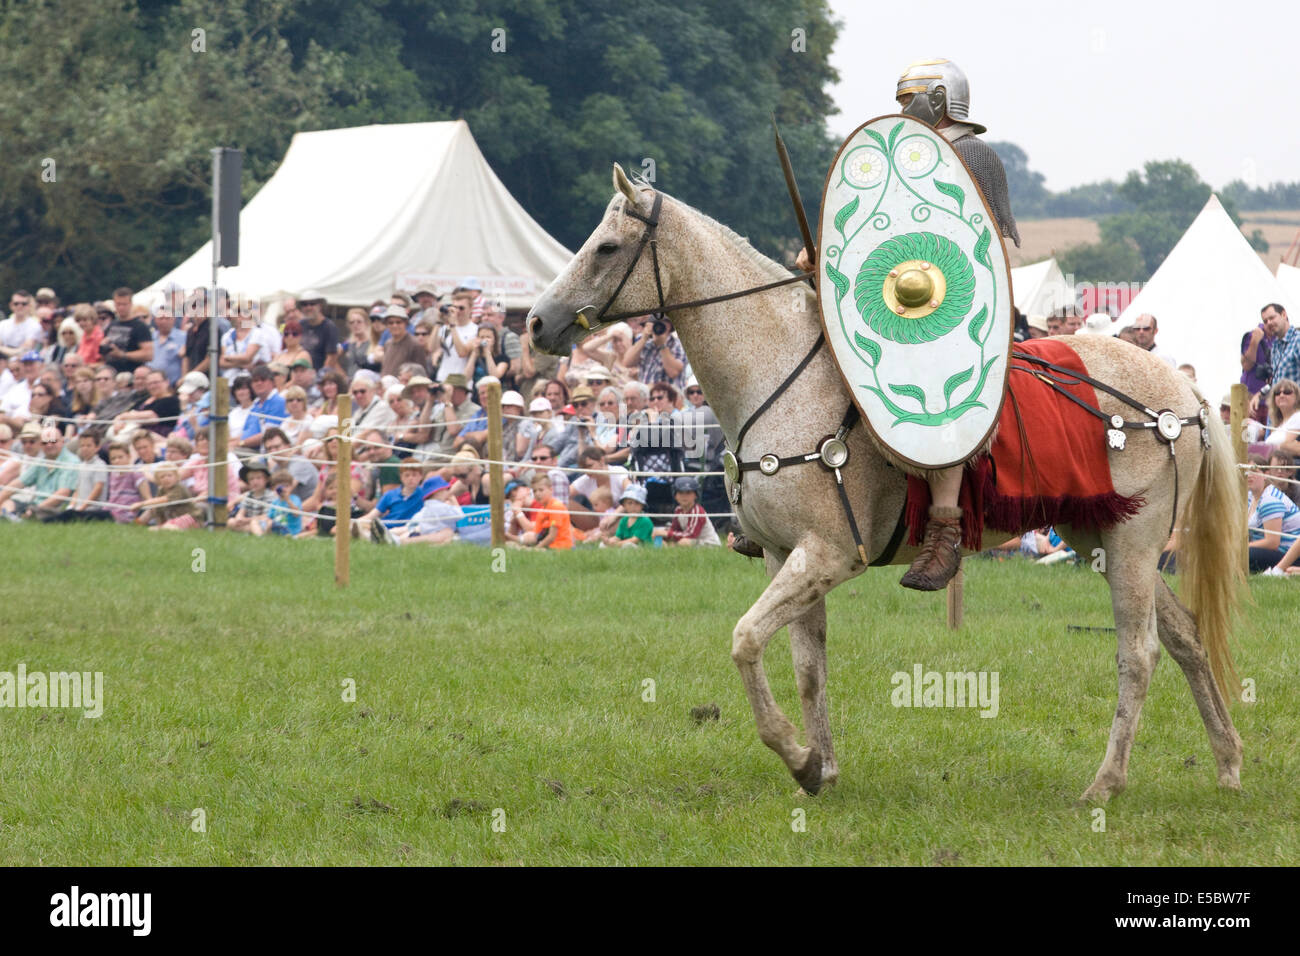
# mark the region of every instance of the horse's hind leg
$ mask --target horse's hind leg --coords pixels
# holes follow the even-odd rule
[[[817,601],[809,611],[789,624],[791,647],[807,739],[822,758],[822,783],[826,786],[832,785],[838,780],[838,769],[833,750],[826,695],[827,664],[826,645],[826,617],[824,598]]]
[[[737,624],[733,633],[732,657],[739,670],[756,719],[759,734],[764,744],[778,753],[794,777],[807,792],[816,794],[823,782],[823,758],[813,737],[811,746],[803,747],[798,744],[795,728],[776,704],[762,666],[762,656],[770,639],[777,630],[811,610],[832,588],[853,575],[852,560],[811,533],[803,538],[774,576],[762,595]],[[768,558],[769,572],[776,567],[776,559]]]
[[[1231,720],[1228,707],[1213,677],[1207,656],[1200,642],[1194,617],[1173,593],[1164,579],[1157,579],[1155,596],[1159,639],[1182,669],[1187,679],[1206,728],[1217,765],[1219,786],[1240,789],[1239,775],[1242,762],[1242,743]]]
[[[1138,535],[1125,535],[1128,541],[1117,542],[1113,534],[1102,539],[1109,557],[1105,575],[1110,588],[1117,635],[1118,700],[1105,756],[1093,782],[1083,794],[1082,801],[1103,802],[1126,787],[1129,758],[1150,679],[1159,657],[1154,591],[1157,576],[1156,551],[1141,543]]]

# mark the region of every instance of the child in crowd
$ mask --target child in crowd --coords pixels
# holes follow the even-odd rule
[[[653,525],[650,519],[641,514],[644,509],[646,498],[646,491],[643,486],[630,483],[625,487],[620,505],[623,512],[617,523],[614,533],[613,540],[609,541],[609,546],[626,547],[652,543],[653,533]]]
[[[403,527],[422,509],[424,498],[421,489],[423,474],[421,463],[407,458],[399,468],[400,487],[381,495],[374,508],[360,520],[366,526],[361,529],[362,534],[369,533],[372,539],[378,542],[385,539],[381,525],[393,530]]]
[[[195,496],[206,499],[208,492],[209,469],[208,465],[209,435],[206,430],[200,432],[196,437],[193,444],[193,452],[179,469],[181,478]],[[228,453],[227,494],[228,503],[232,508],[239,499],[239,461],[233,453]]]
[[[132,506],[141,501],[141,489],[147,484],[137,470],[125,470],[131,462],[131,449],[123,442],[110,443],[108,450],[109,461],[112,469],[109,473],[108,483],[107,506],[115,521],[122,524],[131,523],[135,516]]]
[[[230,531],[248,532],[258,536],[265,534],[270,524],[268,512],[276,500],[275,494],[268,488],[271,470],[263,458],[255,458],[250,460],[240,469],[239,478],[248,485],[248,490],[242,497],[235,513],[228,519],[227,526]]]
[[[131,447],[136,455],[139,473],[148,488],[142,488],[141,493],[148,497],[158,496],[159,492],[153,476],[153,467],[157,463],[156,448],[154,440],[155,436],[146,429],[139,429],[130,438]]]
[[[622,513],[616,506],[611,488],[597,487],[591,493],[589,499],[594,513],[600,516],[598,525],[587,532],[584,537],[584,544],[601,545],[613,541],[614,530]]]
[[[653,535],[664,538],[667,544],[683,546],[720,546],[721,542],[714,527],[706,515],[705,510],[698,502],[700,486],[698,480],[691,476],[680,476],[674,482],[674,494],[677,506],[668,527],[655,529]]]
[[[166,462],[158,465],[154,473],[160,492],[158,496],[137,502],[131,507],[142,512],[136,523],[147,524],[152,516],[145,511],[153,510],[159,523],[150,529],[184,530],[198,527],[199,508],[197,502],[187,501],[191,496],[190,491],[180,484],[178,470],[174,463]]]
[[[78,471],[78,482],[75,496],[68,506],[67,512],[79,513],[88,518],[94,516],[107,518],[108,514],[103,509],[103,502],[108,484],[109,473],[98,456],[99,444],[98,438],[94,434],[84,433],[77,438],[77,452],[81,462]]]
[[[506,505],[504,519],[504,531],[507,542],[517,546],[521,545],[521,539],[524,534],[535,530],[534,524],[527,511],[534,503],[531,487],[521,482],[511,482],[506,489]]]
[[[336,498],[337,482],[337,471],[328,474],[323,484],[319,486],[313,497],[319,497],[320,503],[315,509],[318,513],[314,528],[302,532],[298,537],[330,537],[336,535],[337,502]],[[350,524],[351,536],[355,538],[359,537],[359,528],[357,520],[366,513],[357,503],[358,499],[359,482],[354,481],[350,515],[353,520]],[[313,510],[308,507],[303,510]]]
[[[532,489],[536,504],[534,511],[536,516],[535,530],[521,535],[521,543],[526,546],[562,550],[572,549],[574,542],[574,535],[567,508],[553,496],[551,479],[542,471],[536,474],[532,482]]]
[[[442,544],[454,539],[456,523],[465,515],[462,508],[453,498],[452,488],[441,476],[435,476],[425,487],[426,501],[407,533],[398,537],[402,544],[417,542],[431,544]]]
[[[293,493],[294,481],[293,476],[286,470],[276,471],[271,479],[276,499],[267,511],[272,533],[284,536],[295,536],[301,533],[303,521],[301,513],[302,509],[301,499]]]

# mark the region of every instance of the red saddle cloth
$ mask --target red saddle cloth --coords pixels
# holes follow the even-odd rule
[[[965,467],[959,501],[962,511],[963,546],[981,551],[983,525],[1018,533],[1050,525],[1065,524],[1102,530],[1136,514],[1144,502],[1141,497],[1125,498],[1114,491],[1109,467],[1105,422],[1063,396],[1036,375],[1044,369],[1013,356],[1009,373],[1008,392],[1000,414],[998,431],[989,453],[973,460]],[[906,517],[911,545],[921,544],[930,504],[930,489],[924,479],[909,476]],[[1015,349],[1084,375],[1087,370],[1077,353],[1062,343],[1045,339],[1016,344]],[[1093,408],[1099,408],[1093,388],[1085,382],[1059,385]]]

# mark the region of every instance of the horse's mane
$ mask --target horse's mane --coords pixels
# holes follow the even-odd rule
[[[693,213],[703,223],[710,228],[745,261],[751,264],[764,276],[773,280],[787,278],[791,275],[791,271],[753,247],[746,237],[741,236],[729,227],[679,200],[673,199],[674,202]],[[810,299],[814,296],[813,290],[807,289]]]

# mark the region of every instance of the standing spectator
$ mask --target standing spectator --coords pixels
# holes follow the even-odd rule
[[[218,363],[224,377],[230,382],[240,375],[249,373],[254,367],[270,363],[272,359],[272,348],[263,328],[251,318],[240,317],[234,327],[222,337]]]
[[[40,348],[44,344],[40,322],[32,313],[32,296],[25,290],[19,290],[11,296],[10,305],[13,311],[8,318],[0,322],[0,356],[7,358]]]
[[[671,384],[661,381],[654,384],[650,391],[651,403],[643,421],[630,431],[629,444],[632,448],[632,471],[651,473],[644,478],[647,510],[654,514],[667,513],[672,506],[672,480],[669,474],[683,470],[682,443],[680,429],[680,415],[675,409],[677,393]]]
[[[101,364],[100,345],[103,339],[103,329],[99,321],[101,316],[111,319],[113,313],[111,307],[101,303],[98,307],[82,303],[74,307],[72,316],[81,330],[78,352],[84,363],[89,367]],[[102,307],[106,313],[99,311]]]
[[[479,380],[489,376],[501,381],[503,376],[508,372],[510,363],[500,344],[499,331],[496,327],[485,323],[479,327],[473,350],[467,364],[471,370],[467,377],[472,384],[476,384]]]
[[[305,362],[308,368],[312,367],[310,354],[301,346],[302,334],[302,324],[296,320],[291,320],[284,325],[282,339],[283,349],[274,356],[274,361],[290,369],[299,361]]]
[[[303,316],[301,346],[310,354],[314,369],[333,368],[339,367],[339,335],[334,323],[325,318],[323,310],[325,299],[319,292],[312,291],[303,293],[296,299]]]
[[[1272,381],[1277,382],[1283,379],[1300,382],[1300,330],[1291,327],[1286,310],[1280,304],[1272,303],[1263,308],[1261,312],[1263,323],[1272,340],[1269,344],[1271,348]],[[1241,360],[1244,371],[1252,371],[1259,360],[1259,340],[1255,331],[1250,334],[1254,345],[1248,347]],[[1259,394],[1251,399],[1251,409],[1253,413],[1259,402]]]
[[[176,327],[175,317],[166,304],[155,307],[153,318],[154,327],[152,333],[154,355],[148,367],[162,371],[169,385],[174,387],[183,374],[182,367],[187,337],[185,332]]]
[[[436,377],[437,381],[444,382],[453,374],[465,377],[467,370],[467,364],[474,351],[478,325],[471,321],[471,310],[474,297],[472,293],[456,293],[453,297],[450,315],[452,324],[442,327],[439,336],[441,351]]]
[[[346,318],[349,336],[340,348],[340,366],[345,375],[352,376],[359,370],[380,371],[383,357],[383,350],[380,345],[379,336],[373,327],[365,310],[361,308],[350,308]]]
[[[100,347],[102,359],[119,372],[133,372],[138,366],[147,364],[154,359],[154,345],[151,331],[145,322],[132,316],[132,291],[126,287],[121,287],[113,292],[114,319],[105,331]]]
[[[210,324],[216,314],[218,338],[218,372],[221,368],[221,360],[224,348],[223,342],[233,327],[229,320],[218,314],[217,302],[224,299],[224,290],[218,289],[215,297],[202,292],[198,316],[194,318],[186,332],[185,350],[182,359],[182,374],[195,371],[202,372],[211,380],[215,377],[210,367]]]
[[[507,364],[507,368],[503,374],[499,374],[504,389],[516,389],[521,371],[522,349],[519,336],[505,324],[505,314],[500,307],[494,304],[488,304],[484,310],[480,329],[485,325],[492,327],[497,334],[500,352]]]
[[[708,471],[707,462],[722,452],[720,448],[725,440],[716,417],[707,403],[702,389],[693,377],[687,381],[686,391],[687,405],[681,412],[683,449],[683,471]]]
[[[429,285],[422,285],[416,289],[413,295],[414,303],[411,313],[411,321],[413,326],[425,318],[435,321],[438,314],[436,306],[437,300],[437,292]]]
[[[668,318],[659,318],[651,322],[643,321],[641,331],[621,359],[622,365],[634,374],[641,383],[648,385],[661,381],[667,381],[679,390],[683,386],[686,363],[685,351],[675,333],[673,323]]]
[[[384,313],[385,326],[391,338],[384,347],[380,373],[385,376],[397,374],[402,365],[415,362],[426,373],[431,370],[427,367],[428,351],[422,342],[409,333],[409,317],[406,309],[393,304]]]
[[[1157,345],[1155,339],[1158,334],[1158,324],[1156,318],[1150,313],[1139,315],[1131,327],[1135,336],[1135,341],[1138,346],[1175,368],[1177,364],[1173,356]]]

